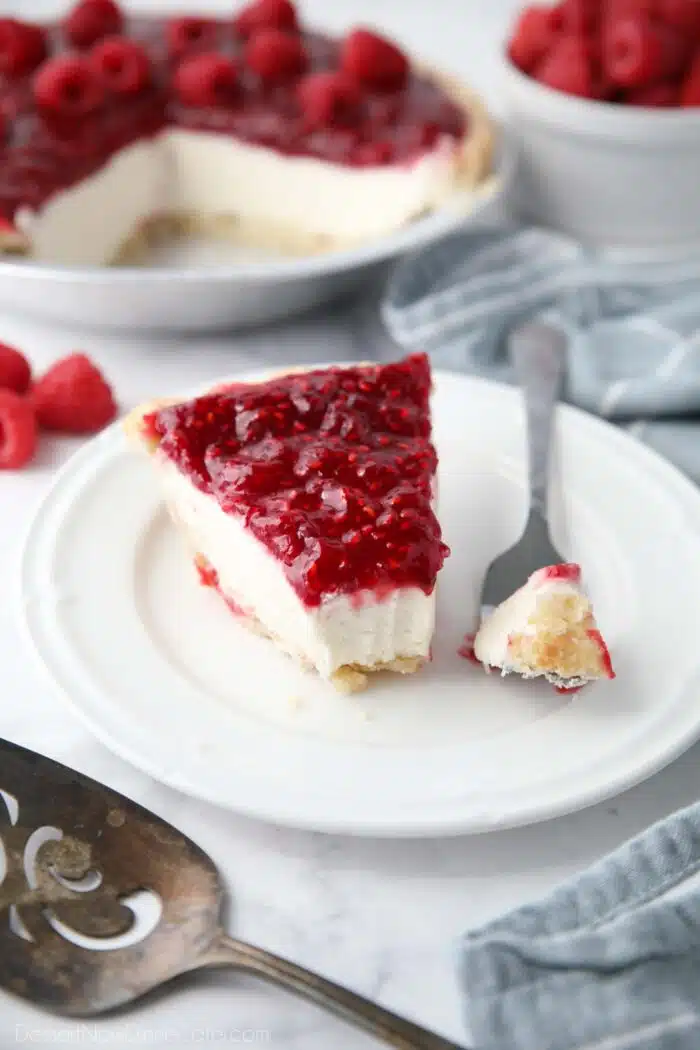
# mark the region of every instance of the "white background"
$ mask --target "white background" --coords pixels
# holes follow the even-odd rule
[[[534,828],[462,840],[405,843],[348,840],[266,827],[201,805],[159,786],[122,763],[93,741],[61,703],[35,665],[21,635],[13,588],[23,532],[57,465],[71,453],[72,441],[46,441],[36,464],[22,474],[0,476],[0,734],[59,759],[123,791],[180,826],[213,855],[236,898],[229,925],[241,935],[348,984],[460,1042],[466,1038],[454,966],[456,944],[461,932],[540,894],[659,817],[696,798],[700,784],[700,750],[695,749],[662,774],[611,803]],[[266,1045],[287,1050],[355,1050],[375,1044],[277,992],[224,973],[198,980],[121,1018],[80,1029],[0,995],[0,1045],[207,1046]],[[151,395],[184,388],[233,371],[269,363],[357,357],[358,351],[340,316],[334,321],[311,321],[245,337],[158,341],[39,327],[27,320],[0,317],[0,339],[14,341],[29,353],[40,370],[58,355],[78,348],[87,350],[105,367],[124,409]],[[498,109],[498,90],[491,57],[514,5],[508,0],[306,0],[307,19],[340,30],[354,22],[371,21],[396,33],[414,50],[471,80]],[[0,6],[37,14],[53,5],[24,1]],[[243,1030],[269,1032],[269,1041],[241,1038]]]

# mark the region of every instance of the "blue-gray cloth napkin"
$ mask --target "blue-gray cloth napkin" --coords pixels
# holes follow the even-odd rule
[[[473,1045],[478,1050],[700,1050],[700,888],[693,878],[700,870],[700,806],[695,805],[664,820],[559,889],[542,902],[530,905],[466,937],[463,946],[461,972]]]
[[[700,258],[641,260],[592,253],[563,236],[536,228],[506,227],[461,233],[401,262],[390,280],[381,313],[392,338],[408,350],[427,349],[437,366],[510,381],[505,338],[521,319],[536,316],[552,320],[569,335],[568,401],[628,427],[700,483]],[[689,884],[700,870],[700,805],[668,818],[536,904],[521,909],[466,937],[461,948],[461,972],[473,1045],[479,1050],[700,1050],[700,883]]]
[[[504,337],[522,318],[536,316],[552,319],[565,329],[570,338],[567,400],[585,409],[629,427],[639,439],[651,445],[700,483],[700,255],[643,260],[590,252],[564,236],[537,228],[508,226],[458,234],[404,260],[395,270],[382,305],[382,316],[392,338],[407,349],[428,349],[436,366],[506,380],[510,378]]]

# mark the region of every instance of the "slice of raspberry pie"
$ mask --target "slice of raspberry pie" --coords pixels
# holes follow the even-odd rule
[[[232,383],[189,401],[142,405],[125,420],[128,434],[151,456],[169,511],[186,536],[203,582],[216,587],[235,613],[276,642],[284,651],[346,692],[364,687],[369,671],[415,672],[428,660],[434,626],[436,577],[447,554],[434,509],[436,453],[431,441],[429,364],[425,355],[413,355],[398,363],[325,369],[279,375],[258,383]]]
[[[582,588],[580,567],[575,564],[562,564],[542,568],[531,575],[525,584],[486,617],[474,639],[473,650],[475,658],[486,666],[500,669],[504,674],[513,672],[527,678],[541,676],[563,690],[578,688],[592,680],[615,677],[606,643],[597,627],[590,602]]]
[[[291,0],[259,0],[215,18],[197,13],[176,16],[134,15],[113,0],[81,0],[60,23],[40,25],[11,18],[0,18],[0,249],[62,264],[103,264],[130,257],[155,233],[175,226],[286,253],[303,254],[348,246],[393,232],[461,191],[468,207],[472,192],[491,172],[492,124],[480,101],[460,83],[417,67],[392,41],[361,27],[336,40],[306,27]]]

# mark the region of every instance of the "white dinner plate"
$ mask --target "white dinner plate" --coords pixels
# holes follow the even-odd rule
[[[440,516],[452,554],[440,576],[434,661],[418,675],[377,677],[365,693],[344,697],[240,626],[213,592],[199,586],[194,568],[161,505],[148,463],[129,451],[117,425],[87,445],[64,468],[36,516],[25,547],[22,568],[23,611],[34,646],[56,684],[94,733],[116,753],[171,787],[248,815],[304,828],[369,835],[411,836],[484,831],[542,820],[607,798],[659,769],[700,737],[700,650],[696,642],[700,589],[700,493],[674,468],[623,433],[572,408],[559,410],[551,504],[554,538],[566,558],[581,562],[618,677],[565,697],[546,686],[488,675],[456,654],[463,635],[473,625],[480,579],[490,559],[515,540],[525,516],[523,419],[517,391],[484,381],[438,372],[433,407],[440,466]]]

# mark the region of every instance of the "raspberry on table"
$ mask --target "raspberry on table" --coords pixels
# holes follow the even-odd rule
[[[629,105],[659,108],[672,108],[679,105],[679,88],[674,82],[662,82],[641,88],[631,89],[626,92],[624,98],[625,103]]]
[[[9,345],[0,343],[0,389],[9,389],[19,394],[24,394],[28,390],[31,379],[31,367],[25,356],[17,349]]]
[[[117,413],[117,407],[110,387],[100,371],[84,353],[74,353],[56,362],[35,384],[31,393],[38,424],[44,429],[73,434],[87,434],[97,432],[114,419]]]
[[[561,28],[564,33],[581,34],[588,35],[595,31],[601,14],[599,0],[562,0],[557,9],[561,22]]]
[[[654,10],[659,20],[667,25],[672,26],[683,32],[691,34],[696,40],[700,40],[700,4],[695,0],[655,0]]]
[[[693,107],[700,106],[700,50],[698,50],[686,76],[682,84],[679,103],[681,107]]]
[[[37,428],[34,409],[31,401],[9,389],[0,389],[0,469],[18,469],[26,465],[34,456],[37,442]]]

